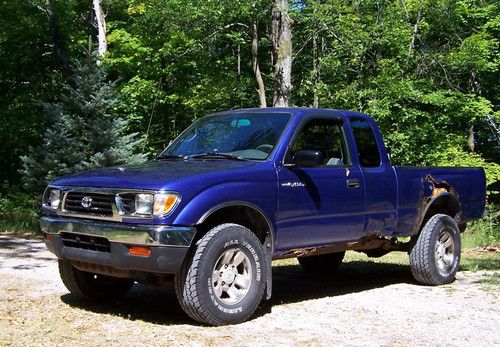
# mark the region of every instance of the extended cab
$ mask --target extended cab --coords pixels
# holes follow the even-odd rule
[[[123,295],[137,282],[160,285],[173,277],[179,303],[190,317],[205,324],[218,325],[242,322],[251,316],[263,298],[271,296],[271,260],[296,256],[305,271],[334,271],[341,263],[346,250],[355,250],[376,257],[391,251],[409,252],[411,270],[416,280],[429,286],[453,282],[459,266],[461,248],[460,237],[468,221],[481,218],[485,207],[485,176],[482,168],[459,168],[403,167],[391,165],[378,128],[372,118],[364,114],[339,110],[292,108],[266,108],[224,111],[199,119],[187,129],[154,160],[141,165],[106,168],[65,176],[50,183],[43,196],[41,225],[47,247],[58,257],[61,278],[70,292],[83,298],[109,300]]]

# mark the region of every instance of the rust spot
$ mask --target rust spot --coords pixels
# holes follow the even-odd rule
[[[450,186],[448,182],[444,180],[439,180],[435,179],[432,175],[427,175],[424,180],[432,184],[432,191],[429,196],[425,196],[424,192],[420,191],[419,205],[418,210],[417,218],[412,231],[413,236],[418,232],[427,212],[429,205],[438,197],[442,194],[448,192],[452,193],[456,195],[454,189]]]
[[[359,251],[379,249],[388,250],[401,250],[401,245],[397,243],[395,239],[384,235],[381,232],[375,231],[356,241],[344,243],[337,243],[318,247],[300,248],[290,250],[276,258],[305,257],[309,256],[325,254],[350,250]]]
[[[311,248],[297,249],[293,249],[285,253],[284,255],[288,256],[301,257],[310,255],[318,253],[317,252],[317,248],[315,247],[313,247]]]
[[[449,192],[452,190],[449,184],[444,180],[440,181],[442,182],[437,182],[431,175],[427,175],[429,176],[426,176],[425,180],[431,183],[432,183],[433,187],[432,193],[430,199],[430,200],[434,199],[444,192]]]

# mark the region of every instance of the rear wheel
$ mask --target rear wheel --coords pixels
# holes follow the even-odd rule
[[[121,298],[130,290],[134,283],[135,282],[129,279],[118,278],[96,274],[81,271],[72,266],[70,262],[66,260],[59,259],[58,261],[60,277],[68,290],[75,295],[82,299],[99,300],[115,300]]]
[[[460,231],[455,220],[448,215],[438,214],[431,217],[422,229],[415,245],[410,253],[410,265],[413,276],[418,282],[429,285],[436,285],[447,284],[453,282],[459,266],[461,251]]]
[[[324,273],[335,272],[339,267],[342,263],[343,259],[345,255],[345,251],[343,252],[331,253],[305,257],[299,257],[298,260],[302,268],[305,272],[312,273]]]
[[[175,281],[176,293],[180,304],[184,311],[192,318],[200,322],[211,325],[237,324],[246,320],[255,312],[263,297],[267,275],[266,260],[261,243],[255,235],[245,227],[234,224],[222,224],[209,231],[199,242],[192,255],[185,262]]]

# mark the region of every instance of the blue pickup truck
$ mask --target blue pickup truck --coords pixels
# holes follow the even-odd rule
[[[467,222],[482,217],[485,207],[486,181],[482,168],[401,167],[392,165],[374,119],[364,114],[340,110],[293,108],[265,108],[223,111],[198,119],[153,160],[142,165],[105,168],[66,176],[50,182],[43,196],[41,226],[47,247],[58,257],[60,277],[70,293],[86,299],[111,300],[124,295],[135,282],[157,285],[173,280],[180,305],[190,318],[209,325],[241,323],[251,316],[263,299],[271,296],[272,280],[271,261],[278,258],[297,257],[305,272],[333,272],[341,265],[346,249],[363,252],[372,257],[378,257],[392,251],[403,251],[409,254],[411,271],[416,281],[428,285],[452,283],[458,270],[461,251],[460,233],[465,230]]]

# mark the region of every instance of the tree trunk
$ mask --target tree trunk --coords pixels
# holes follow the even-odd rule
[[[313,107],[318,109],[319,105],[319,100],[318,89],[321,78],[320,73],[320,64],[318,48],[318,39],[317,22],[318,21],[314,20],[313,25],[312,41],[313,69]]]
[[[266,96],[265,91],[265,87],[261,73],[258,58],[258,21],[257,16],[254,16],[252,23],[251,33],[252,45],[251,43],[252,57],[252,66],[255,76],[257,84],[257,91],[259,98],[260,103],[260,107],[267,107]]]
[[[107,52],[106,29],[106,25],[105,18],[103,14],[101,4],[101,0],[93,0],[93,7],[95,15],[97,25],[98,33],[97,40],[98,38],[98,56],[102,57]]]
[[[474,130],[474,126],[475,125],[471,124],[469,130],[468,142],[468,146],[470,151],[473,152],[475,151],[475,141]]]
[[[61,37],[54,12],[53,0],[46,0],[46,7],[36,6],[39,9],[44,12],[47,19],[50,31],[53,44],[53,50],[55,57],[66,73],[71,74],[69,66],[68,60]]]
[[[418,31],[422,20],[423,2],[421,1],[419,2],[420,6],[417,14],[417,18],[414,26],[412,32],[412,36],[408,49],[407,59],[406,59],[408,64],[409,58],[410,58],[415,47],[415,44]]]
[[[238,41],[237,48],[237,74],[238,78],[240,77],[241,73],[241,45]]]
[[[277,107],[288,107],[290,103],[292,86],[291,81],[292,53],[292,36],[291,29],[292,21],[288,12],[288,0],[274,0],[274,4],[272,12],[272,30],[271,37],[273,46],[274,78],[274,82],[273,105]]]

